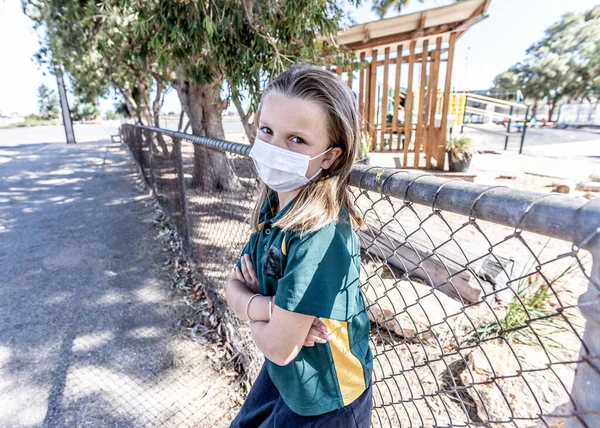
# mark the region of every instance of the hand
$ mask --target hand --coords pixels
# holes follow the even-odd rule
[[[315,317],[313,321],[312,325],[306,338],[304,342],[303,346],[313,347],[316,343],[325,343],[329,341],[328,330],[326,325],[319,317]]]
[[[246,285],[251,291],[255,293],[259,293],[259,289],[257,280],[255,272],[249,255],[245,254],[241,258],[241,264],[242,268],[241,270],[236,266],[235,270],[238,280]]]

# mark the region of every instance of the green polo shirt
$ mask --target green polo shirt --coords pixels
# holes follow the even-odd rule
[[[285,366],[280,366],[265,358],[265,363],[270,376],[288,407],[298,414],[305,416],[322,414],[348,405],[361,395],[370,384],[372,369],[372,353],[368,343],[370,325],[360,285],[360,243],[346,214],[344,222],[332,222],[317,232],[304,233],[287,231],[272,226],[290,207],[293,201],[289,203],[275,216],[279,196],[275,192],[266,202],[260,214],[256,232],[252,234],[242,253],[250,255],[256,274],[261,295],[274,296],[274,304],[286,310],[318,317],[328,326],[330,341],[324,344],[316,343],[314,347],[303,347],[294,360]]]

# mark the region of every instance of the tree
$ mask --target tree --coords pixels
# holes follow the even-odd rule
[[[23,4],[24,10],[39,27],[44,27],[46,35],[36,56],[37,61],[42,65],[48,65],[52,61],[60,63],[69,75],[76,95],[89,100],[94,100],[106,94],[111,86],[120,94],[137,123],[158,125],[160,101],[170,76],[159,74],[155,55],[148,43],[133,34],[134,28],[132,24],[137,18],[133,9],[124,3],[109,9],[107,2],[97,2],[89,0],[74,2],[63,0],[25,0]],[[155,99],[150,101],[150,92],[154,89]]]
[[[562,100],[591,100],[600,98],[600,44],[596,41],[600,40],[600,5],[582,14],[567,14],[547,29],[542,39],[531,46],[526,52],[525,60],[515,65],[509,71],[499,74],[494,81],[494,88],[506,87],[515,84],[521,88],[525,96],[534,101],[532,116],[536,115],[538,101],[545,100],[549,106],[548,120],[552,120],[557,107]]]
[[[371,9],[380,19],[384,19],[389,12],[392,8],[396,10],[396,12],[400,13],[402,8],[411,0],[374,0]],[[418,0],[422,3],[425,0]]]
[[[95,119],[99,115],[99,111],[96,103],[89,102],[85,100],[78,98],[76,100],[72,110],[72,119],[75,121],[87,121]]]
[[[240,1],[236,0],[216,0],[209,2],[131,2],[140,6],[138,23],[141,36],[150,38],[150,44],[161,47],[158,62],[176,70],[172,85],[177,91],[184,111],[190,119],[193,134],[223,139],[224,135],[221,117],[230,100],[234,103],[242,119],[245,131],[250,141],[254,139],[254,130],[249,120],[256,110],[261,93],[269,79],[297,62],[324,63],[337,55],[348,62],[349,55],[344,56],[343,49],[335,47],[328,41],[340,30],[340,21],[345,15],[335,0],[304,0],[296,2],[282,2],[275,0]],[[226,158],[220,154],[195,145],[195,165],[192,185],[216,189],[233,189],[237,183]],[[249,109],[242,109],[242,93],[249,97]]]
[[[38,105],[39,115],[42,119],[49,120],[53,120],[59,118],[59,104],[58,97],[55,91],[48,88],[45,84],[41,84],[38,89]]]
[[[121,95],[129,113],[137,123],[158,126],[164,92],[168,85],[169,73],[161,74],[156,61],[157,56],[152,46],[134,34],[136,17],[135,9],[120,1],[118,5],[109,9],[109,2],[53,0],[23,0],[23,7],[26,14],[32,18],[38,27],[44,27],[46,36],[41,42],[41,46],[36,58],[41,65],[47,65],[51,62],[56,62],[62,65],[69,75],[76,96],[89,100],[94,100],[106,94],[111,86]],[[157,143],[163,156],[170,156],[162,134],[152,134],[150,144]],[[150,99],[150,93],[154,91],[154,99]]]
[[[521,82],[519,71],[514,69],[511,69],[501,73],[494,78],[493,83],[492,92],[495,94],[512,93],[522,88],[522,80]]]
[[[373,0],[371,10],[381,19],[385,18],[385,16],[389,13],[390,9],[395,9],[396,13],[401,13],[403,7],[405,7],[411,0]],[[417,0],[421,3],[424,3],[425,0]],[[453,0],[457,2],[462,0]]]
[[[596,97],[600,95],[595,84],[595,79],[600,71],[600,47],[598,41],[600,37],[600,5],[586,12],[579,14],[566,13],[561,19],[546,30],[543,38],[528,49],[527,54],[536,59],[546,59],[550,56],[553,62],[560,62],[568,67],[569,73],[563,77],[564,95],[577,99]]]
[[[114,104],[115,110],[115,115],[118,117],[131,118],[131,114],[126,103],[122,101]]]
[[[151,123],[153,115],[156,127],[165,89],[170,84],[177,90],[182,106],[190,119],[193,134],[224,139],[221,116],[229,101],[233,101],[241,116],[249,139],[253,140],[253,130],[249,120],[256,110],[261,91],[270,78],[297,62],[320,64],[338,59],[340,64],[349,62],[351,54],[331,41],[339,30],[344,13],[335,0],[304,0],[296,2],[282,2],[278,0],[230,0],[161,2],[157,0],[142,2],[136,0],[95,2],[90,0],[71,2],[64,0],[27,0],[28,14],[37,22],[46,26],[48,36],[40,55],[43,59],[45,49],[57,53],[57,59],[71,75],[76,94],[92,99],[106,92],[108,85],[112,85],[123,97],[129,111],[139,123]],[[224,154],[194,145],[195,163],[191,185],[213,190],[235,189],[238,184],[229,162]],[[247,94],[249,109],[242,109],[242,94]],[[162,143],[164,155],[169,155]],[[156,96],[150,101],[151,91]]]

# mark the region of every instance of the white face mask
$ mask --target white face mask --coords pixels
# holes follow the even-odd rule
[[[256,138],[249,155],[253,159],[255,166],[262,181],[269,187],[275,191],[280,192],[288,192],[299,188],[307,184],[322,172],[322,167],[314,176],[309,179],[306,175],[310,160],[318,158],[332,149],[331,148],[320,154],[312,158],[306,155],[287,150],[268,143]]]

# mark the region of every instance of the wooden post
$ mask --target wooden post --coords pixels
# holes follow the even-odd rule
[[[365,78],[366,68],[361,68],[359,75],[359,110],[360,114],[364,119],[366,115],[365,112],[365,99],[367,91],[365,87]],[[365,52],[360,53],[360,61],[363,62],[365,61]]]
[[[414,39],[410,44],[409,65],[409,69],[407,91],[405,103],[404,135],[404,148],[403,167],[406,168],[408,160],[408,148],[410,144],[412,125],[411,121],[413,90],[413,80],[414,70],[415,54],[416,42]]]
[[[387,112],[388,90],[389,66],[389,58],[390,48],[386,46],[385,50],[384,69],[383,92],[382,96],[381,115],[381,143],[380,147],[381,151],[384,151],[384,147],[385,137],[387,125]],[[390,142],[390,147],[387,147],[389,151],[391,148],[391,140]]]
[[[352,63],[348,71],[348,78],[347,83],[350,88],[351,89],[352,89],[353,83],[353,73],[355,65],[356,64]]]
[[[426,38],[423,42],[421,65],[421,70],[419,95],[418,118],[416,131],[415,148],[414,167],[419,169],[421,146],[423,139],[423,126],[424,110],[426,106],[425,91],[426,81],[427,75],[428,41]]]
[[[371,70],[370,65],[365,68],[365,81],[364,104],[364,117],[366,129],[370,137],[371,133],[370,116],[371,94],[371,89],[370,80]]]
[[[447,66],[446,70],[444,94],[443,100],[442,115],[439,138],[437,144],[436,158],[438,162],[437,169],[443,170],[445,161],[445,150],[447,135],[447,125],[450,97],[450,93],[452,70],[455,44],[457,36],[456,32],[450,34]]]
[[[434,142],[436,133],[435,124],[435,119],[437,104],[437,93],[439,70],[441,51],[442,37],[438,37],[436,41],[436,48],[433,54],[433,62],[430,68],[430,75],[428,87],[429,96],[430,100],[429,105],[429,122],[427,126],[425,142],[426,148],[426,167],[430,170],[432,163],[432,157],[436,153],[437,147]]]
[[[368,121],[371,126],[370,130],[371,138],[371,151],[375,150],[376,144],[375,115],[376,93],[377,64],[377,49],[372,49],[372,60],[370,65],[369,100],[369,112]]]
[[[400,105],[400,79],[401,75],[402,55],[403,45],[401,44],[397,46],[396,70],[395,75],[394,98],[394,108],[392,122],[392,132],[390,142],[393,138],[393,134],[396,133],[397,137],[397,150],[400,150],[400,132],[397,132],[398,112]],[[390,150],[391,148],[391,141],[390,143]]]

